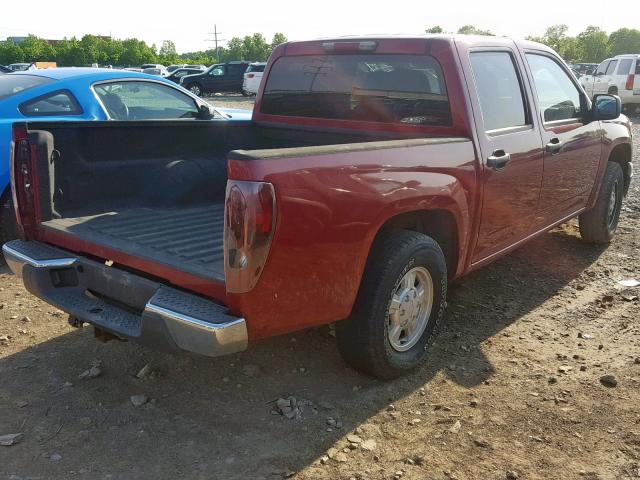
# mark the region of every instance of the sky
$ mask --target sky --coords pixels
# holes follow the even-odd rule
[[[396,0],[389,1],[331,0],[312,1],[306,0],[234,1],[193,0],[178,2],[159,1],[113,0],[94,2],[71,0],[30,0],[26,3],[4,0],[0,20],[0,38],[33,34],[50,40],[87,34],[108,35],[121,39],[135,37],[160,46],[163,40],[173,40],[179,53],[212,48],[214,24],[221,33],[219,38],[225,40],[261,32],[269,41],[275,32],[283,32],[291,41],[335,36],[377,34],[422,34],[427,26],[440,25],[447,31],[455,31],[462,25],[471,24],[498,34],[521,38],[530,35],[542,35],[549,25],[561,23],[568,24],[570,34],[575,35],[589,25],[596,25],[608,32],[624,27],[640,29],[640,8],[626,8],[639,0],[628,1],[625,8],[604,9],[602,3],[594,0],[537,0],[533,2],[518,0],[454,0],[447,2]]]

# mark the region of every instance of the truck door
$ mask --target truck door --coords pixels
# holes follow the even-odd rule
[[[546,52],[531,50],[525,52],[530,75],[537,99],[538,116],[542,125],[541,131],[544,148],[544,174],[536,221],[542,227],[575,212],[586,204],[596,177],[601,155],[601,128],[599,122],[589,120],[588,101],[566,69],[557,58]]]
[[[594,85],[593,95],[600,94],[604,94],[608,93],[609,87],[613,80],[613,75],[617,66],[618,62],[617,60],[611,60],[607,63],[606,70],[601,74],[597,73]]]
[[[206,76],[205,89],[208,92],[217,92],[224,91],[224,87],[225,77],[226,70],[225,65],[218,65],[213,67]]]
[[[472,103],[476,120],[483,166],[482,179],[483,189],[482,210],[478,236],[472,259],[473,264],[483,260],[514,244],[530,231],[538,202],[543,170],[543,153],[541,140],[536,119],[531,114],[532,97],[530,92],[524,88],[522,59],[510,49],[501,48],[493,49],[481,48],[470,51],[470,73],[466,78],[473,78],[474,85],[470,85]]]

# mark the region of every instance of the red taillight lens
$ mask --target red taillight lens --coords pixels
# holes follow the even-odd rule
[[[629,74],[627,78],[627,79],[625,87],[626,90],[633,90],[635,78],[635,75],[633,74]]]
[[[247,78],[253,78],[255,75],[252,73],[248,73],[247,76]]]
[[[12,181],[14,200],[14,205],[16,213],[18,228],[22,234],[28,237],[32,235],[32,231],[38,223],[37,213],[36,182],[34,164],[34,152],[32,146],[29,141],[27,129],[23,127],[14,127],[13,132]]]
[[[225,261],[225,278],[227,291],[235,293],[242,293],[251,290],[257,282],[264,266],[272,239],[275,222],[275,192],[272,184],[261,182],[235,181],[229,180],[227,186],[225,213],[224,253]]]

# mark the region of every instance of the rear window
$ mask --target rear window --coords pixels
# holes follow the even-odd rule
[[[263,72],[265,67],[265,65],[249,65],[249,66],[246,71],[246,73],[253,72]]]
[[[54,80],[49,78],[31,75],[9,74],[0,76],[0,100],[7,98],[24,91],[50,83],[56,80]]]
[[[630,59],[622,59],[619,64],[618,68],[616,72],[619,75],[627,75],[630,73],[633,60],[634,59],[628,58]]]
[[[261,112],[267,114],[332,119],[443,126],[451,124],[450,108],[442,70],[434,58],[422,55],[398,55],[346,54],[321,56],[289,56],[279,58],[271,68],[262,98]]]

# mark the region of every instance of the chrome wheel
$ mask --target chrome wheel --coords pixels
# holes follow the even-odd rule
[[[194,95],[199,96],[201,95],[201,90],[199,86],[197,85],[191,85],[189,89]]]
[[[615,222],[618,205],[618,199],[619,191],[618,193],[619,187],[618,182],[615,182],[612,189],[609,199],[607,207],[607,215],[606,219],[608,227],[612,227]]]
[[[402,352],[409,350],[419,341],[428,324],[433,304],[434,291],[432,278],[428,270],[423,267],[414,267],[403,276],[394,293],[388,309],[387,337],[392,348],[397,351]]]

